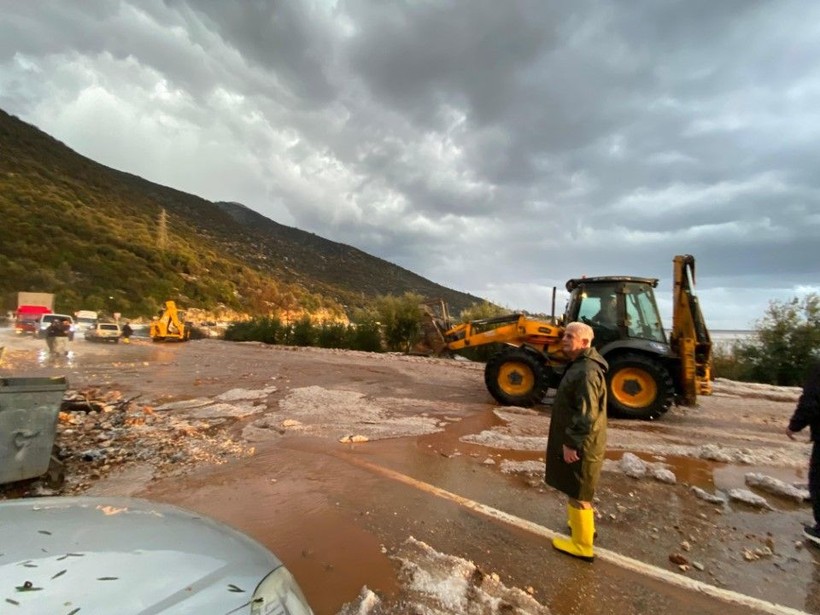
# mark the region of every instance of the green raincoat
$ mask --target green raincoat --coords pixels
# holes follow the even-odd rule
[[[606,445],[606,418],[607,395],[605,375],[608,368],[607,363],[594,348],[588,348],[568,365],[557,391],[552,408],[546,458],[545,482],[573,499],[584,501],[592,501],[603,463]],[[568,465],[563,458],[563,444],[579,451],[580,460]]]

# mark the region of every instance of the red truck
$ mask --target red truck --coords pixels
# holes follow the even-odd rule
[[[41,316],[52,312],[52,310],[44,306],[32,305],[20,305],[15,312],[15,329],[17,333],[36,333],[38,320]]]
[[[40,317],[44,314],[51,313],[53,309],[54,295],[50,293],[28,292],[18,292],[17,308],[15,312],[15,329],[16,333],[28,333],[35,334],[37,330],[37,323]]]

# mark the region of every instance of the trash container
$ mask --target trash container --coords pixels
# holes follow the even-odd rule
[[[65,377],[0,378],[0,484],[8,483],[40,476],[48,471],[56,433],[56,426],[63,395],[67,385]]]

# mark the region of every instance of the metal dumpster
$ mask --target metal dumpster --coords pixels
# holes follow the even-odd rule
[[[48,472],[56,433],[56,426],[63,395],[67,385],[65,377],[19,378],[0,378],[0,484],[8,483],[40,476]]]

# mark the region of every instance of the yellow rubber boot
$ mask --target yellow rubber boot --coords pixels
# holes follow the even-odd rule
[[[568,503],[567,506],[567,526],[572,533],[572,528],[573,524],[572,519],[572,511],[571,513],[573,507]],[[593,540],[597,538],[597,531],[593,529]]]
[[[573,556],[588,561],[593,561],[594,557],[593,549],[594,525],[594,511],[591,509],[577,509],[573,507],[569,507],[570,525],[572,532],[572,536],[570,540],[562,538],[557,538],[553,539],[552,544],[556,549]]]

